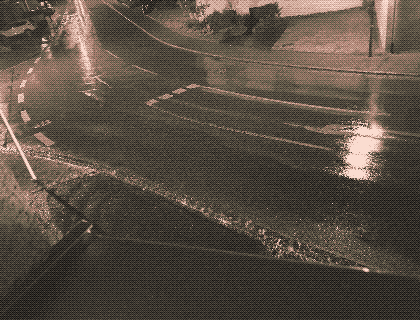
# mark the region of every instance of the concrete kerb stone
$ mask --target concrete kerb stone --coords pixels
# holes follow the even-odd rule
[[[229,47],[220,44],[183,36],[162,25],[162,23],[152,17],[147,16],[149,19],[162,26],[162,31],[155,27],[153,34],[126,17],[116,9],[109,5],[109,7],[142,30],[154,39],[165,45],[178,49],[219,59],[230,60],[241,62],[271,65],[276,65],[280,67],[320,71],[347,73],[356,73],[372,75],[385,76],[420,77],[420,73],[407,71],[403,72],[390,71],[394,68],[386,61],[390,60],[389,54],[385,54],[372,57],[368,57],[344,54],[285,51],[264,51],[253,48],[245,48]],[[399,56],[395,56],[393,61],[397,60],[404,64],[403,58]],[[345,67],[336,67],[328,66],[328,64],[337,65],[348,65]],[[190,48],[185,47],[185,38],[188,38],[188,44]],[[289,60],[294,62],[281,62]],[[305,60],[311,61],[304,64]],[[408,66],[408,69],[413,69]]]

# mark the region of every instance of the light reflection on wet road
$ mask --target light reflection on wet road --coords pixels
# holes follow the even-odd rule
[[[213,203],[217,210],[227,213],[234,218],[249,220],[356,260],[383,266],[378,262],[385,249],[394,252],[383,260],[391,260],[400,253],[407,259],[418,259],[412,248],[417,238],[408,239],[402,235],[406,230],[411,237],[418,237],[417,225],[420,137],[417,105],[420,80],[410,79],[402,80],[371,76],[290,69],[274,66],[222,60],[169,48],[150,38],[99,0],[69,2],[68,22],[61,37],[46,49],[25,86],[25,108],[34,121],[52,121],[42,130],[54,143],[54,148],[94,162],[98,161],[163,184],[174,193]],[[138,23],[153,29],[153,23],[138,13],[111,1],[118,10]],[[377,244],[362,242],[361,236],[376,233]],[[32,144],[36,141],[28,139],[25,143]]]

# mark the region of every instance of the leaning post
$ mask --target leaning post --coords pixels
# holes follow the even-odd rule
[[[367,9],[369,17],[369,23],[370,27],[369,36],[369,57],[372,57],[373,36],[374,20],[374,0],[368,0],[367,3]]]

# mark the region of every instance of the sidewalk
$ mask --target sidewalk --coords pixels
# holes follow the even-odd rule
[[[257,40],[254,35],[237,37],[228,43],[221,43],[221,34],[189,29],[187,25],[191,18],[180,7],[160,5],[148,16],[165,27],[161,28],[150,25],[145,27],[146,31],[150,30],[154,36],[170,44],[216,57],[268,64],[275,64],[307,69],[355,72],[420,77],[420,52],[415,52],[396,54],[382,53],[379,46],[378,30],[373,30],[373,57],[368,57],[369,43],[369,19],[366,11],[360,8],[355,8],[337,12],[295,17],[288,17],[289,24],[287,29],[283,34],[279,34],[277,39],[271,47],[261,46],[261,39]]]

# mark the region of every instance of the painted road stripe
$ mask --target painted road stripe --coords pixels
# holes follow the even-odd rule
[[[42,57],[38,57],[34,62],[35,64],[39,62],[41,58]]]
[[[50,146],[54,144],[54,142],[46,137],[45,135],[39,132],[39,133],[34,134],[34,135],[36,138],[47,146]]]
[[[26,84],[27,80],[25,79],[23,80],[22,81],[22,82],[20,86],[20,88],[24,88]]]
[[[183,88],[178,88],[180,89],[177,89],[173,91],[172,92],[172,93],[179,94],[180,94],[187,91],[187,90]]]
[[[244,130],[241,130],[223,126],[219,126],[215,124],[211,123],[204,122],[200,122],[194,119],[192,119],[178,115],[157,107],[152,107],[155,109],[168,114],[184,120],[196,123],[213,127],[219,129],[227,131],[236,132],[234,133],[244,134],[271,140],[297,145],[328,151],[332,151],[332,149],[327,147],[316,145],[291,140],[272,136],[260,134]]]
[[[21,116],[23,120],[25,123],[31,121],[31,120],[26,110],[22,110],[24,111],[21,111]]]
[[[31,74],[33,72],[33,68],[30,68],[27,73],[27,74]]]
[[[189,85],[185,88],[191,89],[201,87],[200,85],[196,84],[191,84]]]
[[[106,50],[105,51],[111,55],[116,58],[120,58],[109,51],[107,50]]]
[[[149,106],[152,106],[153,104],[159,102],[157,100],[153,99],[150,100],[145,103]]]
[[[99,78],[101,77],[98,75],[99,76],[95,76],[92,78],[96,79],[102,83],[108,86],[109,87],[110,87],[106,82]]]
[[[23,103],[24,101],[24,93],[20,93],[19,95],[18,93],[18,103]]]
[[[338,108],[334,108],[308,104],[292,102],[266,98],[244,94],[233,92],[211,87],[199,86],[204,90],[202,91],[219,94],[223,94],[240,98],[247,100],[253,101],[257,101],[262,103],[277,104],[284,104],[292,107],[309,110],[320,112],[329,112],[343,114],[373,114],[369,111],[350,110]],[[384,113],[376,113],[373,115],[380,116],[390,116],[390,114]]]
[[[165,94],[159,97],[158,98],[158,99],[163,100],[165,100],[173,97],[173,95],[169,94]]]
[[[131,65],[134,67],[143,71],[156,75],[159,75],[156,73],[151,71],[140,67],[136,65]]]
[[[349,134],[359,136],[369,137],[377,139],[383,139],[388,137],[381,134],[387,134],[391,135],[392,134],[420,138],[420,133],[415,133],[407,132],[382,129],[379,135],[375,136],[376,132],[368,128],[363,128],[367,131],[363,132],[354,131],[360,128],[360,127],[348,125],[336,124],[330,124],[321,128],[308,126],[303,126],[306,130],[320,133],[324,134],[339,135],[344,135]]]

